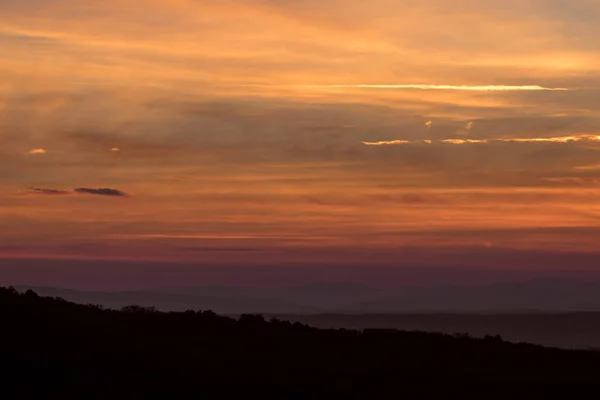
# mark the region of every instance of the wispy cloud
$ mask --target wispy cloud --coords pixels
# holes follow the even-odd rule
[[[578,166],[573,169],[579,170],[588,171],[599,171],[600,169],[600,164],[591,164],[593,165],[588,165]]]
[[[480,139],[482,140],[474,139],[444,139],[444,140],[439,141],[443,143],[456,144],[467,144],[482,143],[486,143],[490,141],[488,140]]]
[[[589,141],[595,142],[600,140],[600,135],[580,135],[576,136],[545,137],[533,138],[502,138],[480,139],[468,139],[452,138],[439,140],[438,142],[441,143],[457,145],[470,144],[476,144],[500,142],[517,143],[563,143]],[[369,142],[362,141],[363,145],[372,146],[400,145],[407,144],[420,144],[424,143],[429,144],[435,142],[431,140],[400,140]]]
[[[549,177],[543,178],[543,180],[552,183],[566,185],[573,185],[577,186],[588,185],[600,185],[600,178],[594,177],[580,177],[576,176],[574,177]]]
[[[276,239],[281,240],[305,240],[309,241],[320,240],[330,237],[323,236],[282,235],[265,235],[261,234],[245,235],[232,235],[228,234],[218,235],[194,234],[156,234],[150,233],[148,234],[111,234],[110,238],[129,239],[197,239],[220,240],[272,240]]]
[[[370,146],[377,146],[394,145],[405,144],[414,143],[413,141],[405,140],[393,140],[391,141],[387,141],[367,142],[365,141],[361,142],[365,145]]]
[[[177,251],[196,252],[226,252],[224,253],[231,252],[260,252],[267,251],[267,249],[263,249],[254,247],[227,247],[225,246],[221,247],[199,246],[196,247],[190,246],[186,247],[177,247]]]
[[[70,193],[66,190],[62,190],[43,188],[32,187],[28,189],[27,193],[29,194],[50,195],[65,195]]]
[[[395,239],[395,231],[462,230],[479,225],[491,230],[509,227],[598,226],[597,198],[600,188],[587,177],[600,177],[600,140],[580,134],[600,135],[600,98],[598,1],[589,0],[557,1],[500,1],[397,1],[325,0],[167,1],[120,0],[100,2],[70,0],[0,1],[0,45],[10,57],[0,57],[0,103],[0,243],[33,246],[42,237],[65,246],[80,236],[92,243],[108,243],[104,235],[127,233],[198,234],[178,241],[161,238],[151,244],[141,236],[139,243],[115,242],[115,250],[92,250],[90,256],[135,255],[139,244],[145,258],[158,257],[160,245],[179,258],[176,246],[216,246],[209,236],[235,241],[222,246],[245,247],[256,239],[269,238],[268,249],[320,246],[324,243],[350,248],[402,247],[404,239]],[[455,241],[455,233],[436,232],[442,241]],[[390,205],[369,198],[365,195],[388,196]],[[41,68],[49,53],[54,55],[52,68]],[[590,234],[577,234],[567,240],[589,240]],[[35,229],[21,230],[32,221],[39,221]],[[405,196],[407,189],[424,198]],[[474,235],[478,244],[489,237]],[[545,190],[525,195],[524,189]]]
[[[58,195],[81,194],[89,194],[94,195],[109,196],[124,197],[128,196],[126,193],[116,189],[104,188],[78,188],[71,190],[67,190],[46,188],[30,187],[24,194],[51,195]]]
[[[411,84],[349,84],[347,85],[299,85],[296,87],[311,88],[355,88],[378,89],[407,89],[430,90],[444,90],[467,91],[566,91],[570,89],[566,88],[553,88],[536,85],[463,85]]]
[[[568,136],[543,138],[521,138],[499,139],[494,140],[509,142],[547,142],[562,143],[584,141],[600,141],[600,135],[581,135],[579,136]]]

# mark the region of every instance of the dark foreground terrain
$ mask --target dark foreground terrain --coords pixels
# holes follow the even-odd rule
[[[388,330],[323,330],[276,320],[267,322],[260,316],[244,315],[237,320],[218,316],[209,311],[197,311],[162,313],[134,306],[118,311],[71,303],[57,298],[40,297],[31,291],[21,294],[11,289],[0,289],[0,386],[6,398],[77,399],[205,398],[298,399],[459,398],[538,398],[551,394],[596,396],[600,385],[600,353],[588,351],[567,351],[526,344],[510,344],[497,337],[478,339],[461,336]]]

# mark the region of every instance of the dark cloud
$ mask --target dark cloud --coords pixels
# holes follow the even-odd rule
[[[74,192],[82,194],[88,194],[106,196],[125,197],[128,195],[121,191],[116,189],[106,188],[75,188]]]
[[[69,192],[65,190],[50,189],[44,188],[39,188],[33,187],[28,189],[28,193],[46,195],[64,195],[69,194]]]
[[[126,197],[128,196],[128,194],[119,190],[115,189],[107,188],[78,188],[71,190],[64,190],[44,188],[32,187],[25,193],[29,194],[50,195],[66,195],[75,193],[84,194],[88,194],[105,196]]]

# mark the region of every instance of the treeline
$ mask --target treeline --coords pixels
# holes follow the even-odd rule
[[[557,394],[562,391],[570,396],[580,391],[595,391],[600,385],[600,353],[588,351],[567,351],[526,344],[507,343],[497,336],[475,339],[468,336],[389,330],[324,330],[276,319],[267,321],[260,315],[244,315],[237,320],[217,315],[210,311],[164,312],[151,308],[130,306],[120,310],[108,310],[99,306],[74,304],[59,298],[40,297],[33,292],[20,293],[10,288],[0,288],[0,369],[1,389],[20,398],[135,399],[157,398],[348,399],[464,397],[483,399]]]

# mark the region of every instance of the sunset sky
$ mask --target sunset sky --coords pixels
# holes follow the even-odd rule
[[[559,268],[600,269],[600,3],[595,0],[370,0],[0,0],[0,259],[89,260],[179,262],[197,266],[234,263],[253,265],[319,262],[338,269],[348,265],[455,266],[534,269]]]

